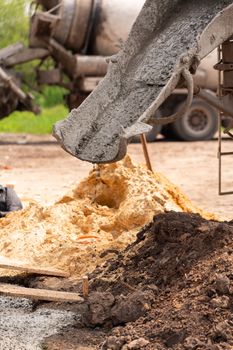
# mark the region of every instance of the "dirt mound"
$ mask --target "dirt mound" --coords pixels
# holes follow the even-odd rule
[[[97,166],[87,178],[77,185],[73,190],[52,206],[44,207],[34,204],[22,211],[9,214],[6,218],[0,220],[1,239],[0,244],[1,255],[35,265],[63,268],[77,276],[91,271],[103,261],[114,256],[114,252],[124,249],[128,244],[135,240],[136,233],[145,225],[151,222],[154,215],[169,210],[191,212],[198,212],[205,216],[209,216],[192,204],[186,196],[175,186],[168,181],[165,177],[158,173],[154,174],[148,171],[145,167],[134,165],[128,156],[123,161],[113,164]],[[1,271],[5,275],[8,271]],[[104,256],[100,255],[105,252]]]
[[[90,285],[91,293],[85,310],[82,311],[84,324],[92,327],[101,326],[107,327],[115,326],[110,332],[109,336],[103,340],[101,349],[124,350],[134,349],[161,350],[169,348],[194,350],[199,349],[219,350],[233,348],[233,261],[232,257],[233,247],[233,223],[221,223],[213,221],[208,221],[195,214],[169,212],[156,216],[151,224],[138,233],[136,242],[128,246],[126,250],[104,266],[97,269],[90,277]],[[75,337],[71,340],[63,336],[71,347],[78,344],[78,329]],[[52,337],[47,344],[55,343],[56,339]],[[91,340],[86,345],[93,344]],[[96,345],[93,349],[101,348]]]

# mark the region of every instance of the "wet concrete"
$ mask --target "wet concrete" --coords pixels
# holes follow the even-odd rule
[[[67,119],[56,124],[54,131],[66,151],[79,158],[94,163],[109,162],[121,159],[126,153],[127,143],[124,130],[135,124],[141,115],[157,97],[179,66],[182,54],[191,54],[190,61],[198,52],[198,42],[197,37],[217,14],[228,5],[232,3],[232,0],[192,0],[188,1],[180,0],[165,0],[161,1],[147,0],[145,5],[132,30],[124,49],[111,59],[108,72],[106,77],[78,109],[72,111]]]
[[[33,302],[25,299],[20,298],[0,297],[0,350],[37,350],[42,349],[43,340],[47,337],[55,334],[62,330],[64,327],[72,325],[77,322],[78,316],[71,312],[60,310],[54,310],[47,308],[40,308],[34,311]]]

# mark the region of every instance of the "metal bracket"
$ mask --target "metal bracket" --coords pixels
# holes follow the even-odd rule
[[[215,66],[214,64],[214,69],[217,70],[222,71],[226,71],[233,70],[233,63],[224,63],[222,61],[218,62]]]

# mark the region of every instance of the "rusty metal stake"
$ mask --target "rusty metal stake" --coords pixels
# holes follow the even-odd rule
[[[153,173],[153,171],[149,155],[147,146],[147,142],[146,139],[145,134],[141,134],[140,137],[143,150],[144,155],[146,162],[146,163],[148,170],[152,171]]]
[[[82,281],[82,285],[83,297],[86,298],[88,297],[89,293],[89,287],[88,276],[83,276]]]

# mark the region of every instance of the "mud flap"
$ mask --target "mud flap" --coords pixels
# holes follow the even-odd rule
[[[183,82],[182,74],[183,70],[194,72],[200,60],[220,44],[232,36],[233,0],[159,0],[147,0],[133,27],[123,50],[111,58],[107,74],[105,78],[79,108],[72,111],[67,119],[57,123],[54,128],[54,135],[59,141],[64,149],[77,158],[94,163],[102,163],[113,162],[123,158],[127,150],[127,135],[132,136],[132,130],[139,132],[140,126],[137,122],[147,122],[159,107],[173,91],[178,84]],[[141,133],[146,128],[142,125]]]

